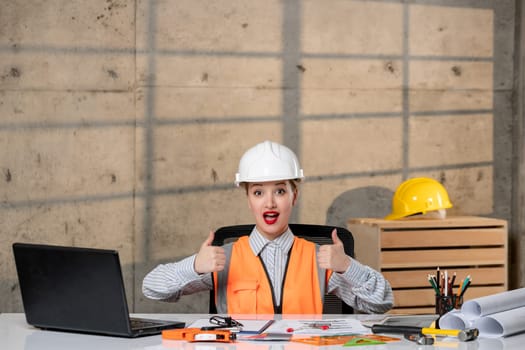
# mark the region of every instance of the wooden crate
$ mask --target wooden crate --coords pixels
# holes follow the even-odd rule
[[[423,219],[387,220],[368,218],[349,219],[348,226],[354,237],[356,257],[359,261],[383,273],[392,285],[395,300],[394,307],[389,313],[434,313],[435,294],[427,279],[427,274],[435,274],[438,266],[441,271],[448,270],[449,275],[456,271],[455,291],[460,281],[468,275],[472,276],[472,283],[464,296],[465,301],[471,299],[508,290],[508,251],[507,224],[505,220],[479,217],[451,217],[444,219]]]

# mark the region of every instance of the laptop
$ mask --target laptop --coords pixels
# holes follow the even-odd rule
[[[21,243],[13,243],[13,250],[21,293],[27,323],[38,328],[125,337],[135,337],[158,334],[164,329],[183,328],[185,323],[177,321],[169,321],[135,318],[130,318],[118,252],[112,250]]]

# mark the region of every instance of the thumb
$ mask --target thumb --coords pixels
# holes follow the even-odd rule
[[[214,239],[214,231],[210,231],[209,235],[205,241],[204,241],[202,245],[203,247],[206,246],[211,246]]]
[[[342,244],[342,242],[339,238],[337,234],[337,229],[334,228],[332,232],[332,239],[334,244]]]

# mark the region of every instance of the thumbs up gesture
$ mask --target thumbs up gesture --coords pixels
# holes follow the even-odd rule
[[[351,259],[345,254],[343,242],[339,238],[337,234],[337,230],[335,228],[332,232],[332,238],[333,244],[323,245],[320,246],[318,254],[318,263],[320,267],[326,269],[330,269],[335,272],[343,272],[347,270],[351,263]]]
[[[200,249],[195,258],[194,264],[194,268],[197,273],[201,274],[210,272],[214,272],[223,270],[225,265],[226,257],[224,249],[221,247],[215,246],[211,246],[214,238],[214,231],[210,231],[208,238],[202,243]]]

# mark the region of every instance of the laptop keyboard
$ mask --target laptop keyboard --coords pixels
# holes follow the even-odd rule
[[[132,329],[137,329],[153,327],[158,327],[159,325],[159,323],[141,319],[131,318],[133,319],[130,319]]]

